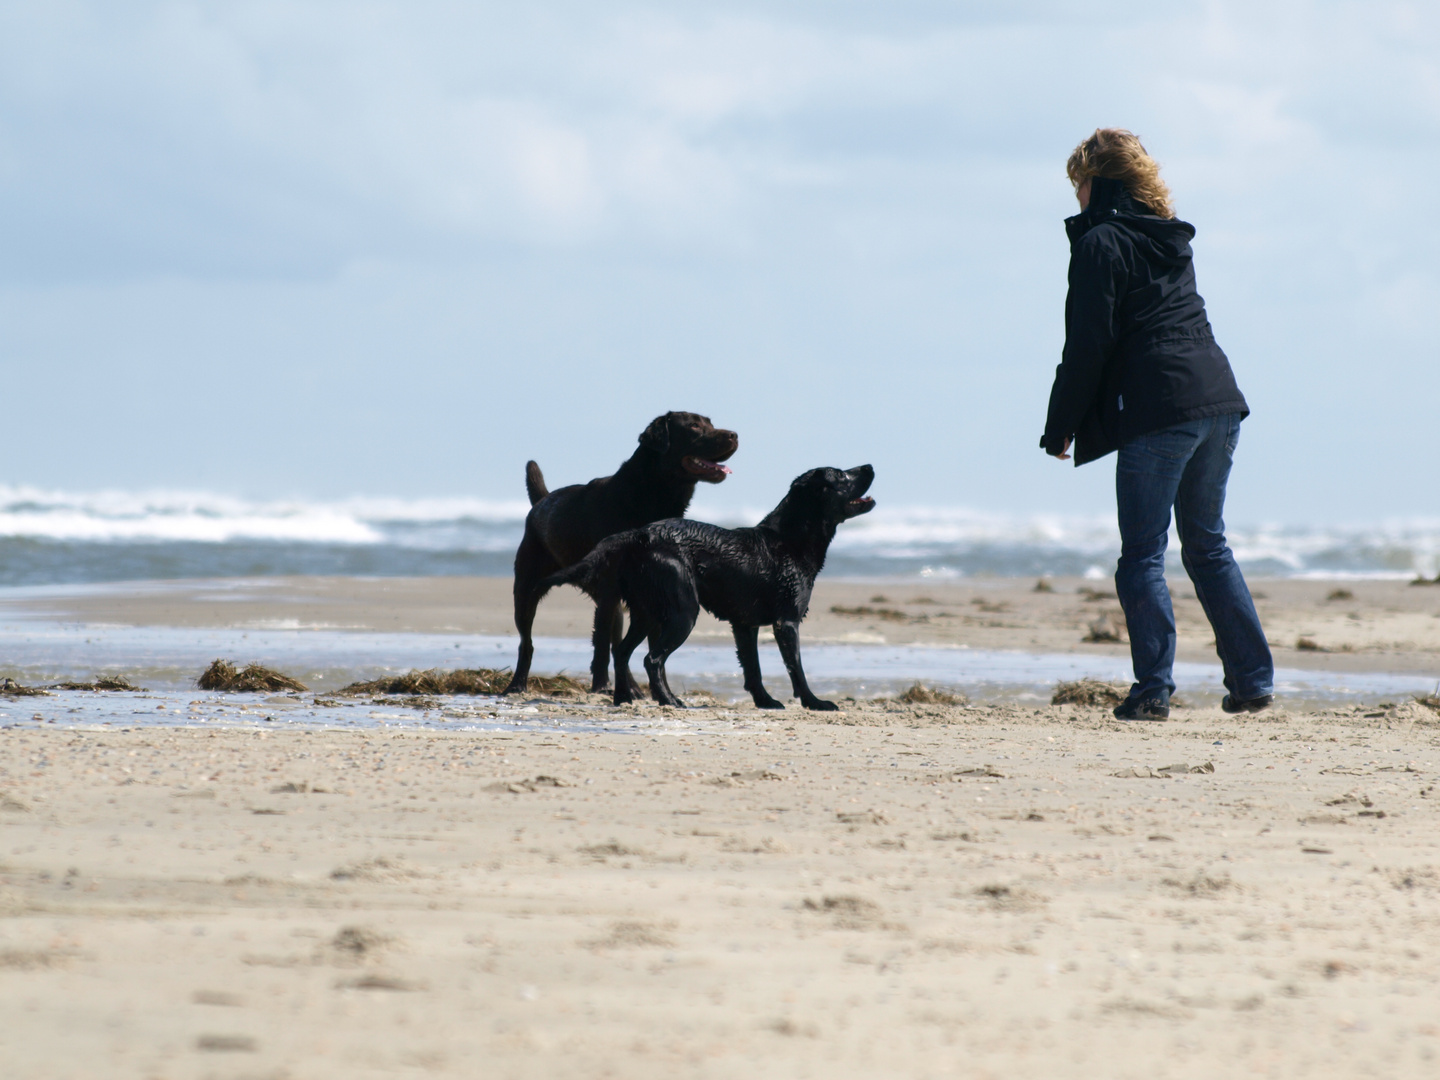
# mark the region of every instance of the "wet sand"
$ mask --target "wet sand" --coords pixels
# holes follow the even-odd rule
[[[1413,702],[1343,713],[1267,714],[1241,720],[1193,710],[1167,724],[1122,725],[1093,710],[852,705],[844,715],[690,711],[683,730],[636,735],[14,730],[0,733],[0,1058],[14,1077],[884,1077],[1421,1077],[1440,1069],[1434,956],[1440,947],[1440,714]]]
[[[230,581],[138,583],[78,589],[16,590],[0,596],[0,617],[132,626],[346,629],[425,633],[514,634],[509,578],[356,579],[352,578],[279,578]],[[1052,653],[1072,652],[1128,657],[1127,645],[1086,643],[1090,625],[1102,616],[1123,627],[1123,617],[1110,582],[1053,578],[1050,592],[1034,592],[1035,579],[998,579],[960,583],[830,582],[821,577],[801,640],[830,642],[963,645],[975,648]],[[1403,581],[1344,582],[1271,580],[1251,583],[1278,666],[1340,671],[1440,672],[1440,586],[1414,587]],[[535,626],[537,636],[588,638],[594,606],[575,589],[555,590],[541,605]],[[1188,582],[1173,584],[1181,661],[1216,662],[1210,628]],[[730,641],[728,627],[703,612],[692,637],[697,641]],[[1303,638],[1316,648],[1296,648]]]

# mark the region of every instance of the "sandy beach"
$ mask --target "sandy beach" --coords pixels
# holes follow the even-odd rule
[[[840,714],[725,708],[603,710],[654,721],[631,735],[559,730],[577,702],[529,696],[533,731],[290,730],[264,724],[99,730],[47,725],[0,730],[0,1058],[14,1077],[875,1077],[1425,1077],[1440,1069],[1434,955],[1440,943],[1440,712],[1410,699],[1231,718],[1214,709],[1177,709],[1168,724],[1118,724],[1102,709],[843,701]],[[6,599],[6,618],[146,626],[285,625],[503,633],[508,582],[295,580],[55,591]],[[825,583],[805,639],[967,644],[977,648],[1122,650],[1078,640],[1109,601],[1074,591],[1108,583],[1059,581],[1037,594],[1032,580],[943,585]],[[1394,583],[1257,582],[1271,639],[1312,638],[1282,663],[1434,672],[1440,651],[1440,591]],[[542,607],[542,634],[583,635],[589,612],[560,594]],[[1209,642],[1178,586],[1184,650],[1200,658]]]
[[[364,630],[412,633],[514,634],[510,579],[485,577],[360,579],[311,577],[126,584],[76,589],[13,590],[11,596],[0,595],[0,618],[127,626],[214,627]],[[1050,592],[1035,592],[1036,579],[993,579],[962,582],[835,582],[820,578],[802,632],[804,641],[910,645],[946,645],[1043,653],[1078,653],[1129,658],[1126,645],[1085,642],[1091,624],[1104,615],[1121,628],[1124,621],[1110,580],[1045,579]],[[1416,587],[1403,580],[1338,582],[1291,579],[1254,582],[1256,602],[1279,666],[1341,671],[1440,672],[1440,586]],[[535,626],[537,636],[589,638],[594,606],[577,590],[565,586],[552,592],[540,606]],[[1216,662],[1211,631],[1187,581],[1173,584],[1181,661]],[[730,642],[729,627],[703,612],[690,640],[697,642]],[[543,655],[536,655],[537,671],[547,671]],[[1303,638],[1314,648],[1296,648]]]

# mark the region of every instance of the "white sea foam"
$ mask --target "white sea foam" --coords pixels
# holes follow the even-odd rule
[[[260,502],[209,493],[165,491],[72,493],[21,486],[0,485],[0,536],[80,542],[149,541],[224,543],[244,540],[326,544],[372,544],[386,541],[385,524],[443,525],[467,522],[519,526],[528,507],[524,504],[461,498],[408,499],[360,497],[330,502],[291,500]]]
[[[130,565],[121,576],[205,574],[210,559],[217,573],[504,573],[519,538],[528,505],[521,501],[494,501],[465,497],[431,498],[361,497],[333,500],[252,500],[210,493],[174,491],[77,493],[0,484],[0,539],[81,545],[90,553],[84,580],[107,580],[105,547],[191,545],[184,568]],[[1118,529],[1111,515],[1004,514],[963,508],[882,506],[842,527],[832,548],[831,565],[837,573],[922,575],[946,579],[974,574],[1109,573],[1119,550]],[[1432,577],[1440,570],[1440,517],[1338,526],[1234,526],[1228,533],[1233,550],[1247,570],[1290,576],[1407,577],[1419,572]],[[701,505],[690,516],[733,527],[757,522],[765,511]],[[279,554],[262,568],[223,562],[221,555],[245,545],[268,545]],[[66,580],[59,548],[43,567],[14,572],[12,584]],[[313,564],[304,553],[323,550],[379,553],[368,563]],[[216,552],[214,559],[192,553],[208,547]],[[1172,533],[1172,555],[1179,551]]]

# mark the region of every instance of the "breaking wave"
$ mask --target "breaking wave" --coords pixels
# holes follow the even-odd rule
[[[370,498],[258,501],[196,492],[65,492],[0,484],[0,584],[44,584],[156,578],[314,574],[412,575],[508,574],[528,506],[523,502],[463,498]],[[883,507],[843,526],[830,553],[828,573],[856,577],[970,577],[982,575],[1109,575],[1120,543],[1110,516],[1008,515],[952,507]],[[1345,527],[1231,526],[1231,545],[1246,572],[1256,576],[1407,577],[1440,572],[1440,517],[1357,524]],[[754,523],[763,513],[701,506],[691,516],[730,526]]]

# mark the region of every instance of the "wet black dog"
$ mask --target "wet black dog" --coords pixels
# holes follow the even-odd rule
[[[830,468],[813,469],[795,480],[781,503],[755,527],[730,530],[696,521],[666,520],[610,537],[579,563],[541,582],[541,591],[560,583],[577,584],[597,601],[597,620],[623,602],[630,608],[631,629],[615,647],[615,704],[634,700],[628,658],[643,638],[650,642],[644,662],[654,699],[664,705],[684,706],[668,686],[664,662],[690,635],[701,607],[731,624],[746,687],[758,708],[784,708],[763,687],[757,650],[758,626],[771,625],[797,699],[808,709],[835,710],[834,703],[818,699],[808,686],[801,664],[798,627],[807,612],[814,584],[839,523],[872,510],[875,502],[865,494],[875,477],[872,467],[865,465],[846,471]]]
[[[715,428],[707,417],[687,412],[669,412],[651,422],[639,437],[639,447],[614,475],[548,492],[537,462],[526,463],[526,488],[532,506],[515,560],[514,617],[521,641],[515,671],[505,693],[524,692],[533,655],[532,627],[538,603],[544,593],[536,588],[543,578],[584,558],[604,537],[662,519],[683,517],[698,482],[719,483],[731,472],[723,463],[738,449],[738,435],[733,431]],[[603,690],[608,683],[608,660],[612,641],[619,639],[621,614],[616,606],[596,615],[591,689]]]

